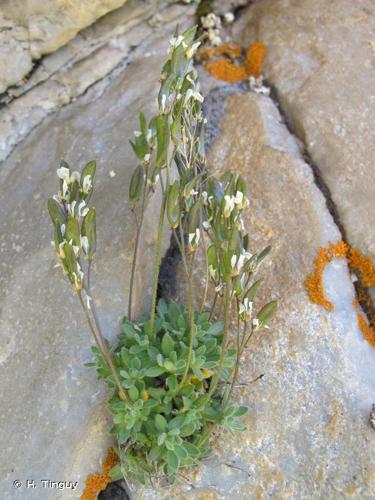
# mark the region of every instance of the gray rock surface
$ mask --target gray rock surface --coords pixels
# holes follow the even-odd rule
[[[0,61],[2,70],[0,77],[0,93],[5,91],[8,86],[22,83],[22,78],[28,74],[32,67],[32,60],[38,59],[45,54],[51,53],[67,43],[82,29],[88,26],[108,12],[122,6],[127,0],[82,0],[78,2],[73,2],[66,0],[27,0],[26,4],[21,0],[2,0],[0,8]]]
[[[176,18],[186,23],[186,7],[176,7],[164,15],[164,25],[133,42],[138,45],[131,63],[122,71],[89,89],[81,98],[48,118],[17,146],[0,168],[0,390],[1,397],[0,436],[2,447],[0,462],[0,497],[6,499],[33,499],[78,498],[78,492],[43,489],[39,480],[78,481],[80,491],[87,474],[97,471],[109,444],[108,431],[110,424],[105,406],[106,393],[102,384],[98,384],[95,372],[82,365],[91,359],[90,346],[92,342],[77,300],[59,269],[55,269],[54,251],[50,244],[52,237],[51,226],[46,208],[46,198],[55,192],[57,184],[55,171],[62,156],[76,169],[94,157],[98,160],[96,191],[92,201],[98,212],[98,250],[93,279],[102,322],[109,338],[117,334],[120,318],[126,313],[131,259],[134,239],[134,225],[127,201],[128,185],[135,162],[128,140],[138,128],[138,112],[143,109],[150,116],[155,110],[158,81],[169,40],[175,30]],[[145,220],[145,240],[140,252],[140,265],[137,277],[135,301],[139,313],[148,307],[159,197],[155,196]],[[25,489],[25,479],[35,479],[36,489]],[[18,490],[13,487],[13,480],[19,480],[24,484]],[[51,96],[58,101],[58,90]]]
[[[234,435],[218,434],[213,442],[214,454],[200,469],[186,476],[193,486],[184,480],[170,490],[143,490],[136,498],[252,499],[281,498],[355,498],[372,499],[375,485],[374,433],[367,421],[375,391],[375,350],[367,344],[358,328],[356,312],[352,304],[355,294],[345,261],[334,261],[327,268],[324,277],[327,294],[336,307],[332,314],[310,303],[303,284],[319,247],[342,238],[327,209],[325,200],[315,183],[310,167],[301,158],[298,145],[282,123],[276,107],[271,99],[250,94],[227,96],[225,113],[220,123],[221,133],[209,153],[209,165],[212,172],[218,174],[228,169],[239,171],[247,180],[252,201],[245,219],[245,226],[251,237],[251,248],[258,251],[270,243],[273,247],[271,256],[261,274],[266,278],[258,304],[271,299],[279,299],[279,308],[268,329],[254,337],[242,363],[240,382],[246,384],[236,390],[235,398],[251,408],[244,420],[248,430]],[[227,89],[213,92],[205,105],[209,116],[217,116],[217,108],[222,106]],[[201,260],[202,272],[198,276],[204,275],[204,260]],[[250,382],[262,374],[263,378],[255,382]],[[184,288],[181,284],[180,298]]]
[[[17,143],[23,139],[50,114],[55,112],[81,95],[97,82],[103,79],[103,87],[110,80],[106,77],[113,77],[120,72],[133,60],[140,56],[140,52],[137,48],[143,40],[146,44],[141,47],[144,52],[152,52],[152,43],[148,44],[161,25],[156,25],[152,22],[157,12],[164,23],[179,22],[181,14],[187,7],[172,7],[166,11],[162,9],[168,2],[164,0],[154,0],[150,3],[136,0],[129,0],[123,7],[105,16],[92,26],[83,30],[69,43],[55,52],[43,58],[24,84],[17,88],[9,89],[0,101],[6,105],[0,109],[0,161],[5,159]],[[10,59],[8,52],[6,58],[8,67]]]
[[[374,129],[375,111],[375,3],[370,0],[353,1],[349,0],[298,0],[261,0],[253,3],[234,28],[235,40],[245,46],[256,39],[264,42],[268,50],[264,71],[265,75],[275,88],[282,108],[292,129],[304,143],[308,152],[328,187],[350,244],[375,261],[375,234],[372,228],[375,220],[374,177],[375,134]]]

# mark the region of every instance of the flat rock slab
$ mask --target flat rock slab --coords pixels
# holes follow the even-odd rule
[[[252,3],[234,28],[234,39],[245,46],[258,39],[267,45],[267,53],[264,74],[275,88],[282,108],[292,129],[304,143],[311,158],[328,188],[347,237],[348,242],[375,261],[375,233],[373,229],[375,217],[375,190],[374,175],[375,137],[375,4],[370,0],[355,2],[348,0],[303,0],[298,1],[262,0]]]
[[[108,337],[113,337],[118,331],[120,318],[126,313],[131,261],[135,234],[134,223],[127,200],[130,177],[136,162],[128,141],[139,127],[137,114],[143,109],[148,116],[155,112],[160,70],[164,62],[169,39],[174,33],[178,11],[174,11],[159,30],[140,45],[138,55],[127,68],[116,77],[91,89],[80,99],[48,118],[18,145],[0,169],[0,391],[1,395],[0,436],[2,451],[0,462],[1,499],[26,499],[78,498],[86,476],[98,470],[100,461],[105,457],[109,443],[108,431],[111,424],[105,405],[107,394],[102,383],[98,383],[96,373],[82,365],[92,359],[90,348],[92,342],[76,297],[59,269],[55,269],[54,251],[50,244],[52,229],[45,202],[57,189],[56,169],[62,157],[76,170],[95,157],[98,161],[96,188],[92,201],[97,210],[98,250],[93,279],[102,322]],[[138,315],[148,309],[159,202],[156,194],[145,218],[144,243],[140,251],[135,300]],[[42,488],[41,479],[56,481],[78,481],[77,491]],[[35,479],[36,488],[25,489],[25,479]],[[23,484],[18,490],[13,487],[13,480],[20,480]],[[187,21],[180,10],[179,22]]]
[[[235,391],[235,399],[249,406],[249,413],[243,419],[248,429],[243,433],[218,435],[213,443],[214,453],[200,469],[188,476],[195,487],[190,487],[186,479],[169,490],[143,490],[136,498],[253,499],[280,498],[372,498],[375,485],[373,444],[375,436],[367,421],[375,391],[375,350],[367,344],[358,328],[356,312],[352,304],[355,294],[345,261],[331,262],[324,275],[328,297],[336,307],[331,314],[310,303],[303,284],[319,246],[341,239],[340,234],[327,209],[325,199],[315,184],[311,170],[301,157],[297,143],[282,123],[277,109],[271,99],[248,93],[226,97],[226,110],[220,124],[221,133],[210,151],[209,162],[212,173],[219,174],[230,168],[246,177],[250,191],[250,206],[245,218],[245,226],[250,235],[250,248],[259,251],[270,243],[274,248],[261,274],[266,278],[258,305],[274,298],[279,301],[278,311],[268,330],[255,336],[242,362],[240,382],[246,384]],[[217,106],[222,106],[228,91],[224,88],[211,92],[206,104],[208,116],[217,116]],[[263,373],[263,379],[251,382]]]

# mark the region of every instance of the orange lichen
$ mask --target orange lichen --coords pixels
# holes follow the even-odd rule
[[[369,344],[375,347],[375,328],[370,326],[366,321],[361,313],[358,313],[358,325],[364,336],[364,337]]]
[[[231,83],[239,82],[248,78],[247,72],[244,66],[239,66],[228,60],[224,58],[221,58],[215,61],[208,61],[204,66],[207,71],[213,76],[218,79]]]
[[[245,67],[249,75],[256,77],[254,78],[259,78],[261,70],[266,54],[266,47],[263,43],[259,42],[254,42],[256,43],[251,44],[247,51],[247,54],[245,62]]]
[[[324,293],[323,278],[323,273],[326,266],[331,260],[331,256],[329,250],[325,248],[321,247],[318,252],[318,257],[314,260],[315,266],[314,272],[307,277],[305,281],[305,287],[308,293],[310,300],[314,303],[320,305],[324,307],[329,311],[333,311],[333,304],[326,298]]]
[[[224,44],[218,47],[202,48],[199,52],[199,56],[205,59],[209,59],[217,55],[226,55],[232,58],[237,58],[242,55],[243,49],[239,46],[232,44]]]
[[[367,288],[375,286],[375,266],[370,258],[364,256],[357,250],[353,248],[350,248],[348,254],[348,261],[350,268],[358,271],[360,275],[360,279],[363,286]]]
[[[230,44],[225,44],[221,46],[212,48],[204,48],[199,51],[199,57],[205,60],[204,65],[206,71],[216,78],[231,83],[247,80],[251,75],[257,78],[260,76],[261,68],[265,58],[266,53],[266,49],[265,45],[259,42],[254,42],[247,50],[245,59],[242,63],[239,59],[243,51],[241,47]],[[213,60],[209,59],[219,55],[223,55],[228,57],[223,57]]]
[[[369,321],[368,324],[361,312],[358,313],[358,325],[366,340],[375,347],[375,314],[374,307],[365,290],[365,289],[375,285],[375,267],[371,260],[356,249],[351,247],[343,241],[335,243],[329,242],[328,248],[319,247],[318,256],[314,261],[315,267],[314,272],[307,277],[305,281],[305,286],[311,302],[323,306],[329,311],[333,311],[333,305],[325,296],[323,282],[323,273],[326,266],[333,258],[346,258],[351,272],[356,272],[359,276],[359,280],[356,287],[357,288],[358,300],[354,300],[353,304],[356,309],[362,308],[366,313]]]
[[[109,472],[112,468],[115,465],[119,462],[119,458],[115,452],[111,447],[102,465],[102,471],[99,473],[92,474],[88,476],[85,482],[85,489],[83,493],[80,498],[82,500],[95,500],[100,492],[104,490],[111,481],[112,480],[109,474]]]

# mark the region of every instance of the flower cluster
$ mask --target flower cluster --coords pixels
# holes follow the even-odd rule
[[[83,168],[82,173],[72,171],[66,162],[62,162],[57,171],[60,185],[58,193],[48,200],[48,210],[54,226],[54,239],[52,243],[55,247],[60,265],[76,291],[80,291],[83,287],[84,275],[82,267],[82,256],[87,260],[92,260],[95,254],[96,246],[96,230],[95,226],[96,218],[95,209],[87,206],[93,190],[93,180],[97,164],[93,160]]]

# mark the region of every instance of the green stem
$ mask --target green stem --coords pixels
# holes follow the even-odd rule
[[[110,353],[109,353],[104,341],[93,301],[91,300],[91,309],[93,313],[94,320],[99,334],[96,333],[87,308],[82,297],[82,293],[78,292],[79,299],[87,320],[88,324],[98,348],[103,358],[106,362],[115,380],[118,390],[120,399],[128,402],[128,398],[124,389],[121,384],[116,368],[114,366]]]
[[[166,197],[167,196],[163,195],[162,202],[159,219],[157,238],[156,252],[153,275],[153,281],[152,294],[150,316],[150,327],[151,335],[154,336],[154,329],[156,310],[157,293],[159,274],[160,270],[161,256],[161,249],[163,233],[164,225],[164,220],[166,204]]]
[[[147,180],[147,176],[146,176],[143,188],[143,192],[141,210],[141,214],[139,224],[137,224],[137,231],[135,244],[132,263],[130,283],[129,299],[128,306],[128,319],[131,320],[132,316],[132,308],[133,294],[136,265],[140,238],[144,217],[146,197]]]
[[[240,363],[240,359],[243,351],[242,348],[243,344],[243,340],[245,339],[247,325],[248,324],[244,323],[244,326],[242,338],[242,342],[240,344],[239,337],[239,321],[238,324],[237,347],[236,364],[233,371],[231,385],[229,390],[226,395],[226,397],[223,403],[223,409],[225,409],[227,405],[230,400],[236,382],[238,377]]]
[[[206,404],[216,389],[217,385],[219,381],[223,366],[226,351],[228,342],[229,328],[229,313],[231,300],[230,296],[231,288],[229,281],[226,285],[226,289],[224,309],[224,321],[223,338],[221,351],[221,355],[218,367],[214,375],[211,380],[209,390],[202,404]]]
[[[181,381],[179,385],[180,388],[183,387],[190,369],[191,365],[193,346],[195,338],[195,334],[196,330],[194,322],[194,315],[193,292],[193,288],[192,271],[195,253],[194,251],[191,256],[187,279],[188,281],[188,307],[189,329],[190,334],[189,343],[189,348],[187,360],[185,370]]]

